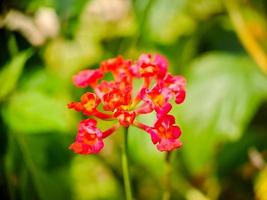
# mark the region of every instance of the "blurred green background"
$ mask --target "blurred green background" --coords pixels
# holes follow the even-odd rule
[[[121,54],[127,58],[136,59],[142,52],[161,53],[171,61],[169,71],[175,74],[183,74],[187,79],[187,99],[183,105],[175,107],[172,111],[183,131],[182,137],[183,147],[173,154],[172,194],[171,199],[206,200],[224,199],[235,200],[267,199],[267,55],[267,2],[263,0],[93,0],[0,0],[0,200],[7,200],[113,200],[124,199],[122,175],[120,156],[121,134],[116,134],[106,140],[104,150],[98,155],[79,156],[69,151],[68,147],[75,137],[77,125],[83,116],[67,109],[66,104],[72,100],[77,100],[85,90],[76,88],[72,85],[71,76],[83,68],[97,68],[100,61]],[[156,150],[148,135],[132,127],[129,135],[130,161],[130,169],[135,199],[153,200],[161,199],[163,187],[164,155]],[[148,123],[152,120],[147,116],[139,119]],[[108,127],[109,123],[99,123],[101,129]]]

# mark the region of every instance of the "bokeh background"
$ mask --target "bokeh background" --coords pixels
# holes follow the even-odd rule
[[[115,200],[124,199],[120,156],[121,136],[119,132],[106,140],[106,146],[99,155],[79,156],[69,151],[68,147],[75,137],[77,125],[82,116],[66,108],[69,101],[78,99],[85,90],[74,88],[70,77],[81,69],[98,67],[100,61],[120,54],[128,58],[135,59],[142,53],[160,53],[166,56],[170,62],[169,70],[175,74],[183,74],[187,79],[187,99],[183,105],[176,106],[172,111],[183,131],[181,139],[184,145],[172,155],[172,199],[203,200],[227,199],[232,200],[267,200],[267,194],[267,49],[267,1],[261,0],[88,0],[0,0],[0,11],[0,200],[7,200]],[[132,127],[129,135],[130,167],[135,199],[161,199],[163,187],[164,155],[156,150],[147,134]],[[105,130],[110,124],[100,122],[100,128]],[[139,120],[146,122],[152,121],[148,116]]]

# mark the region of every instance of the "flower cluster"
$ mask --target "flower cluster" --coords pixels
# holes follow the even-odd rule
[[[79,102],[72,102],[68,104],[68,107],[82,113],[87,116],[92,116],[104,120],[116,120],[113,126],[107,130],[103,131],[97,128],[97,120],[90,118],[80,122],[75,142],[71,144],[70,149],[79,154],[91,154],[98,153],[104,146],[103,140],[117,130],[121,126],[127,127],[131,125],[140,128],[149,134],[153,142],[159,151],[169,151],[178,148],[182,145],[179,139],[181,132],[180,128],[176,125],[174,116],[168,114],[173,106],[169,103],[172,98],[178,104],[182,103],[185,98],[185,79],[181,76],[174,76],[167,72],[168,62],[162,55],[142,54],[137,61],[126,60],[120,56],[102,62],[99,69],[91,70],[84,70],[73,76],[73,81],[76,86],[82,88],[91,87],[94,91],[83,94]],[[136,116],[146,114],[156,112],[156,120],[152,127],[137,121]],[[137,91],[133,86],[133,81],[138,78],[143,81],[141,86]],[[101,80],[106,73],[111,73],[114,78],[112,81]]]

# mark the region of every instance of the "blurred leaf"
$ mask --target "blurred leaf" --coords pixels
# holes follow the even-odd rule
[[[215,14],[222,12],[223,8],[223,6],[221,0],[211,0],[213,1],[207,0],[188,0],[187,3],[187,9],[191,16],[197,17],[197,18],[201,20],[205,20],[209,17]]]
[[[53,73],[62,78],[69,80],[71,76],[79,70],[88,65],[94,64],[98,60],[102,50],[101,49],[100,45],[94,42],[85,41],[83,42],[72,40],[68,40],[61,38],[59,38],[52,41],[48,45],[45,51],[44,56],[48,69]]]
[[[38,133],[50,131],[68,132],[71,128],[69,123],[70,113],[66,108],[67,100],[53,97],[45,94],[39,91],[29,91],[22,93],[17,93],[13,95],[8,104],[6,109],[3,112],[3,116],[6,122],[12,130],[19,131],[25,133]]]
[[[63,84],[59,80],[43,71],[37,71],[37,72],[29,74],[22,79],[19,90],[11,96],[5,107],[2,112],[2,115],[5,121],[8,125],[10,129],[24,133],[41,133],[49,131],[67,132],[71,132],[76,122],[76,118],[74,116],[74,112],[70,112],[66,106],[69,101],[69,95]]]
[[[153,41],[153,42],[165,44],[170,44],[176,41],[179,36],[185,35],[193,32],[196,26],[195,20],[189,15],[184,11],[186,1],[180,1],[167,0],[163,1],[157,0],[153,5],[148,19],[147,26],[147,32],[145,32]]]
[[[186,195],[186,199],[189,200],[210,200],[209,198],[203,195],[200,191],[195,189],[192,189],[188,191]]]
[[[1,85],[0,94],[0,100],[1,100],[7,96],[16,86],[17,81],[19,78],[21,74],[26,61],[30,57],[31,53],[31,51],[24,51],[15,56],[6,66],[4,66],[0,73],[0,87]]]
[[[178,111],[178,122],[181,125],[183,132],[182,140],[184,144],[183,148],[183,153],[185,161],[192,173],[198,172],[206,167],[213,162],[216,145],[221,142],[230,139],[234,140],[238,139],[249,122],[263,99],[267,94],[267,79],[258,71],[257,67],[250,59],[245,56],[234,55],[221,53],[213,53],[198,59],[194,62],[192,68],[189,69],[187,74],[188,84],[187,98],[185,102],[182,106],[177,106],[174,110]]]
[[[120,195],[121,195],[121,191],[119,191],[118,183],[111,173],[109,169],[105,168],[96,158],[92,156],[76,156],[72,163],[71,168],[71,172],[74,189],[74,200],[86,200],[103,199],[109,200],[122,199]]]
[[[27,11],[30,12],[34,12],[42,7],[54,7],[55,4],[53,0],[37,0],[33,1],[29,0],[25,0],[21,1],[26,5],[23,6],[25,6]]]
[[[60,94],[61,96],[67,92],[67,91],[62,89],[66,87],[65,86],[64,83],[55,76],[53,74],[47,73],[43,68],[39,70],[35,70],[31,72],[26,73],[21,79],[18,88],[19,91],[40,91],[49,95],[53,95],[57,94],[58,95]]]

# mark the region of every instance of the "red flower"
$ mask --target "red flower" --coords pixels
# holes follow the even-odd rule
[[[103,100],[103,108],[108,111],[113,111],[117,108],[120,108],[121,106],[125,106],[129,105],[131,101],[131,97],[129,93],[126,93],[121,90],[115,88],[105,94],[104,93]]]
[[[167,59],[160,55],[156,54],[154,57],[150,54],[142,54],[136,64],[131,67],[131,73],[138,77],[151,77],[155,76],[160,78],[164,77],[167,71],[168,64]]]
[[[135,112],[131,111],[119,110],[114,112],[114,117],[118,119],[120,124],[123,126],[127,127],[132,124],[133,124],[133,122],[136,116]]]
[[[156,107],[161,107],[166,104],[171,97],[172,96],[168,95],[168,90],[165,89],[165,88],[158,84],[159,85],[156,85],[152,88],[151,89],[145,88],[142,89],[140,93],[140,97],[145,101],[150,104],[154,106],[152,107],[158,108]]]
[[[158,150],[163,151],[170,151],[177,148],[181,147],[182,144],[178,138],[179,138],[181,134],[181,130],[178,126],[174,125],[175,121],[174,117],[170,115],[165,115],[158,119],[153,128],[149,130],[148,131],[151,136],[153,143],[158,145],[157,146]]]
[[[167,74],[163,81],[166,86],[167,87],[172,91],[175,97],[175,102],[178,104],[182,103],[184,101],[186,93],[185,90],[186,81],[185,81],[184,77],[180,76],[172,76],[171,74]]]
[[[136,62],[126,60],[121,56],[102,62],[99,70],[84,70],[73,77],[74,84],[78,87],[84,87],[91,86],[95,93],[88,92],[81,96],[81,102],[71,102],[68,107],[89,116],[93,116],[105,120],[117,120],[118,122],[109,129],[102,133],[96,126],[96,121],[92,119],[88,119],[81,122],[76,140],[70,147],[75,153],[86,154],[97,153],[104,147],[103,139],[107,137],[117,130],[121,126],[127,127],[131,125],[135,126],[144,130],[150,134],[153,143],[156,144],[158,150],[163,151],[170,151],[180,147],[181,143],[179,139],[181,132],[179,127],[175,123],[174,117],[168,114],[172,107],[169,101],[174,98],[177,104],[183,103],[185,96],[185,79],[181,76],[173,76],[167,72],[168,63],[166,58],[160,55],[143,54]],[[152,128],[136,120],[137,115],[150,113],[156,112],[157,120]],[[133,88],[133,81],[136,79],[143,79],[143,83],[138,90]],[[97,83],[107,73],[111,73],[114,78],[111,82],[103,80]],[[101,112],[98,107],[103,108],[104,112]]]
[[[104,146],[104,144],[102,140],[102,133],[96,126],[97,122],[93,119],[87,119],[82,121],[81,121],[79,126],[78,133],[76,139],[76,140],[69,148],[75,152],[75,153],[84,154],[94,154],[99,152]]]
[[[96,110],[96,108],[100,102],[100,99],[93,93],[88,92],[84,94],[83,94],[81,98],[81,102],[72,102],[68,104],[68,108],[73,109],[74,109],[79,112],[83,112],[85,115],[89,115],[93,114]]]
[[[109,129],[104,132],[102,132],[96,127],[97,123],[96,120],[92,119],[86,119],[82,121],[81,121],[79,125],[77,137],[76,135],[76,141],[68,147],[76,153],[83,154],[95,154],[99,152],[104,146],[103,139],[105,138],[117,130],[118,126],[118,124],[116,124]]]
[[[131,61],[129,60],[123,60],[125,59],[121,56],[119,56],[116,58],[108,59],[107,61],[103,61],[100,66],[100,70],[101,70],[105,73],[110,71],[117,80],[123,77],[127,76],[130,78],[129,73],[129,69],[131,65]]]
[[[144,124],[139,122],[135,122],[135,126],[145,131],[150,134],[151,139],[154,145],[155,143],[157,148],[160,151],[169,151],[173,150],[182,146],[182,144],[179,138],[181,134],[181,132],[180,128],[176,125],[175,124],[175,118],[171,115],[166,115],[159,117],[153,127],[150,127]]]

